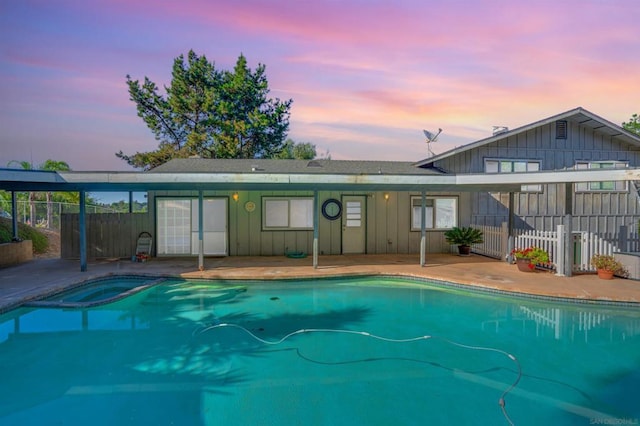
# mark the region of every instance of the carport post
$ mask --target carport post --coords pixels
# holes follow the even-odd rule
[[[86,234],[86,208],[85,191],[81,190],[79,193],[79,228],[80,266],[81,272],[85,272],[87,269],[87,250],[86,243],[87,245]]]
[[[574,184],[567,182],[565,185],[565,211],[564,224],[566,236],[565,235],[564,260],[564,274],[567,278],[572,276],[574,259],[574,245],[572,225],[573,205],[573,192]]]
[[[505,260],[510,263],[513,261],[513,257],[511,254],[515,246],[514,228],[515,216],[514,208],[515,204],[515,196],[514,192],[509,192],[508,197],[508,232],[507,245],[506,249]]]
[[[198,236],[199,240],[198,257],[198,267],[199,271],[203,271],[204,269],[203,250],[204,252],[203,241],[203,224],[204,220],[203,215],[203,192],[201,189],[198,194]]]
[[[318,192],[319,191],[315,190],[313,200],[313,249],[312,247],[313,254],[313,268],[317,270],[318,264],[318,246],[319,226],[318,203]]]
[[[426,192],[422,190],[421,195],[421,229],[420,252],[420,266],[425,266],[426,262]]]
[[[11,191],[12,207],[12,226],[13,240],[16,241],[19,239],[18,231],[18,227],[17,206],[16,193],[15,191]]]

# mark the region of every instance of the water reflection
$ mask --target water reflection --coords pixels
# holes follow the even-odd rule
[[[623,342],[633,337],[640,335],[640,313],[637,309],[609,308],[574,305],[568,306],[549,302],[547,306],[536,304],[529,305],[516,303],[505,306],[499,314],[495,315],[497,318],[482,321],[481,325],[482,331],[491,331],[497,333],[507,332],[511,333],[518,332],[523,336],[548,339],[565,340],[573,342],[596,343],[608,343]]]

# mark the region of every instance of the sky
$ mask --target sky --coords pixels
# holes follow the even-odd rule
[[[170,84],[173,59],[192,50],[215,63],[216,68],[231,70],[241,52],[252,69],[264,63],[272,98],[292,99],[289,138],[314,144],[319,154],[342,160],[383,160],[416,161],[429,156],[422,129],[443,130],[431,148],[436,154],[490,136],[493,126],[519,127],[580,106],[618,125],[640,111],[640,0],[288,0],[140,0],[3,0],[0,4],[0,168],[12,160],[29,161],[36,167],[48,159],[67,162],[73,170],[134,170],[114,154],[120,150],[127,154],[156,150],[158,142],[139,117],[127,91],[126,76],[142,81],[146,75],[160,87]]]

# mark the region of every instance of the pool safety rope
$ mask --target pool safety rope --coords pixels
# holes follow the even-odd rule
[[[498,401],[500,407],[505,418],[510,425],[514,425],[506,410],[506,405],[505,398],[518,384],[522,376],[522,371],[520,363],[514,355],[500,349],[489,347],[478,346],[462,344],[442,337],[426,335],[403,339],[396,339],[375,335],[367,332],[341,329],[300,329],[292,332],[286,335],[279,340],[271,341],[263,339],[256,335],[246,328],[236,324],[224,323],[209,326],[199,331],[198,334],[211,330],[221,328],[235,328],[243,331],[257,341],[267,345],[279,345],[295,335],[311,333],[337,333],[359,335],[386,342],[395,343],[407,343],[425,340],[436,339],[454,346],[471,350],[492,352],[504,355],[514,362],[517,368],[517,376],[514,382],[503,391]]]

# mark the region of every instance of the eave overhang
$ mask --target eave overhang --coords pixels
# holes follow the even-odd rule
[[[210,190],[229,191],[249,190],[282,191],[315,190],[348,191],[439,191],[473,192],[477,191],[500,192],[519,192],[521,185],[571,183],[599,181],[626,181],[640,180],[640,169],[565,170],[537,172],[493,174],[392,175],[380,174],[294,174],[262,173],[153,173],[131,172],[39,172],[2,169],[0,173],[0,189],[11,191],[96,191]]]

